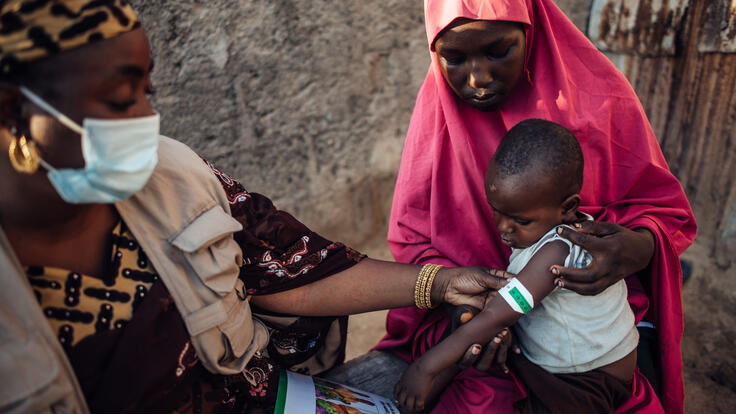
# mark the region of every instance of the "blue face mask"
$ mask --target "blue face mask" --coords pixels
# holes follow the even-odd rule
[[[27,98],[54,117],[62,124],[81,135],[82,152],[85,162],[84,169],[56,169],[43,160],[40,160],[41,165],[48,170],[48,178],[61,197],[68,203],[114,203],[128,198],[143,188],[153,172],[158,161],[157,151],[158,147],[160,118],[158,114],[146,117],[114,120],[85,118],[82,127],[62,114],[38,96],[21,85],[20,90]]]

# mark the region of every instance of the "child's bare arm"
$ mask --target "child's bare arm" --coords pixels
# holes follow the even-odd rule
[[[514,311],[500,295],[495,295],[485,306],[482,312],[460,327],[448,337],[426,353],[408,368],[397,386],[395,396],[404,409],[420,411],[424,409],[426,401],[430,400],[431,392],[443,389],[436,386],[439,374],[445,372],[459,361],[463,354],[472,344],[489,342],[502,329],[513,324],[523,315]],[[553,290],[555,276],[549,270],[552,265],[563,264],[569,252],[569,246],[561,241],[554,241],[543,246],[531,259],[517,277],[531,294],[536,304]]]

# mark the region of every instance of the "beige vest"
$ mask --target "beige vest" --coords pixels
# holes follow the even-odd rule
[[[214,373],[233,374],[241,373],[254,353],[265,348],[268,342],[268,332],[263,324],[252,316],[249,304],[244,298],[245,287],[238,277],[243,253],[233,238],[233,233],[242,229],[240,223],[231,217],[227,197],[219,181],[201,158],[185,145],[161,136],[157,168],[145,188],[129,199],[116,205],[121,216],[145,251],[175,301],[199,357],[206,368]],[[23,413],[56,412],[88,412],[82,393],[66,356],[40,309],[24,272],[4,234],[0,228],[0,271],[2,275],[2,288],[0,292],[0,412]]]

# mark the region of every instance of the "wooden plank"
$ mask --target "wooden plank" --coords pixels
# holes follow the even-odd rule
[[[676,49],[676,36],[681,27],[684,16],[691,0],[593,0],[588,28],[588,35],[595,45],[603,51],[623,53],[634,53],[644,56],[674,56]]]

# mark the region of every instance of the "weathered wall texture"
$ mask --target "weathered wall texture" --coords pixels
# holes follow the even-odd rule
[[[389,0],[380,2],[354,1],[297,1],[173,0],[159,2],[133,1],[140,12],[152,44],[156,64],[153,80],[156,91],[153,101],[162,116],[162,132],[183,141],[243,182],[248,189],[271,196],[278,205],[324,234],[360,247],[370,240],[383,239],[398,163],[413,104],[428,67],[429,58],[424,31],[422,1]]]

